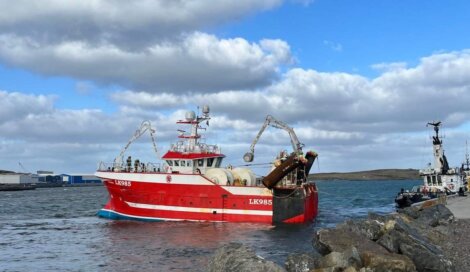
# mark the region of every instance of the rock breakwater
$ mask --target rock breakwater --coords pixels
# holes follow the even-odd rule
[[[287,271],[291,272],[310,271],[318,272],[329,271],[365,272],[382,271],[463,271],[450,256],[446,250],[449,246],[449,237],[456,234],[455,227],[458,223],[451,212],[442,203],[434,206],[423,208],[406,208],[397,213],[388,215],[369,214],[367,218],[347,221],[332,228],[319,230],[313,236],[312,240],[313,252],[292,254],[287,257],[284,267],[279,266],[256,255],[254,251],[239,244],[229,244],[218,249],[210,261],[207,271]]]

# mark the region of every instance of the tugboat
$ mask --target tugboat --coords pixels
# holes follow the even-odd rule
[[[406,191],[402,190],[397,196],[395,200],[396,206],[399,208],[407,207],[430,199],[436,198],[441,195],[446,195],[455,194],[462,191],[464,187],[464,183],[462,173],[463,169],[455,168],[450,168],[446,157],[444,153],[442,137],[439,134],[439,129],[441,121],[427,123],[427,126],[431,126],[434,128],[435,136],[432,136],[433,148],[434,164],[433,168],[430,163],[427,168],[420,170],[420,175],[423,179],[423,185],[414,187],[411,191]]]
[[[424,189],[428,191],[434,191],[450,193],[457,193],[463,185],[462,178],[460,174],[461,172],[458,167],[454,168],[450,168],[446,157],[444,154],[442,137],[439,136],[439,128],[442,122],[438,121],[439,122],[431,122],[427,124],[433,126],[436,135],[432,137],[433,143],[434,167],[432,168],[429,164],[428,168],[420,170],[420,174],[423,178],[424,185]]]
[[[185,119],[177,121],[177,124],[190,126],[190,131],[188,135],[185,130],[179,130],[179,141],[171,147],[162,157],[163,163],[142,163],[136,160],[133,165],[130,155],[124,163],[124,154],[131,143],[146,132],[150,133],[155,153],[157,151],[154,136],[155,131],[149,121],[144,122],[113,162],[109,164],[101,162],[95,175],[103,180],[110,197],[108,203],[98,212],[98,216],[110,219],[124,219],[150,221],[193,221],[277,223],[304,223],[312,221],[318,213],[318,192],[315,183],[308,181],[308,174],[317,155],[314,151],[303,153],[302,146],[291,127],[269,115],[251,146],[250,150],[244,157],[245,161],[250,162],[254,159],[254,147],[265,129],[269,126],[285,130],[290,134],[293,152],[281,152],[274,161],[272,171],[258,180],[250,168],[230,167],[221,168],[224,157],[219,146],[203,143],[199,131],[207,129],[201,123],[208,123],[210,119],[208,106],[204,106],[200,116],[193,111],[188,111],[185,115]]]

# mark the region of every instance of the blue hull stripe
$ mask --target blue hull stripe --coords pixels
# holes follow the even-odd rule
[[[163,219],[147,217],[133,216],[122,214],[114,211],[102,209],[96,214],[100,217],[109,219],[114,220],[134,220],[150,222],[159,222],[164,221]]]
[[[108,219],[115,220],[128,220],[141,221],[152,222],[173,221],[185,221],[202,222],[206,222],[206,220],[196,220],[178,219],[158,218],[152,217],[134,216],[125,214],[110,210],[106,209],[102,209],[97,212],[97,216]],[[226,222],[224,221],[210,221],[213,222]]]

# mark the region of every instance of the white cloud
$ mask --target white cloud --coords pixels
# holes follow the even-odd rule
[[[396,62],[392,63],[380,63],[371,65],[371,69],[372,68],[381,72],[391,72],[399,70],[403,70],[407,68],[407,63],[403,62]]]
[[[15,122],[30,115],[45,112],[49,112],[52,110],[55,97],[42,95],[37,96],[31,95],[15,92],[9,92],[0,90],[0,123],[8,121],[11,122]]]
[[[422,144],[427,138],[427,134],[419,135],[418,139],[401,133],[414,133],[426,130],[425,125],[430,120],[442,120],[448,130],[467,124],[470,114],[470,95],[470,81],[462,76],[470,63],[469,53],[465,50],[460,52],[440,53],[423,58],[417,66],[408,68],[402,65],[397,69],[388,69],[376,78],[370,79],[357,75],[342,73],[322,73],[314,70],[292,69],[283,75],[282,79],[265,88],[253,91],[225,91],[209,94],[152,94],[127,91],[113,94],[113,99],[119,103],[152,109],[159,108],[169,110],[189,106],[209,104],[216,116],[224,116],[219,120],[229,125],[231,120],[238,124],[223,128],[217,133],[224,134],[224,129],[230,131],[225,142],[250,143],[267,114],[271,114],[295,127],[301,141],[323,152],[323,157],[328,157],[326,166],[335,169],[331,159],[343,153],[347,158],[356,157],[374,162],[373,168],[382,161],[375,158],[389,158],[390,165],[383,165],[382,168],[401,166],[406,167],[404,161],[410,162],[410,167],[420,167],[423,162],[416,158],[431,150],[430,144],[423,148]],[[278,146],[283,142],[289,144],[288,139],[284,138],[280,140],[278,131],[264,135],[266,142]],[[404,154],[408,152],[415,156],[415,163],[403,159]],[[459,141],[449,140],[452,146]],[[458,158],[454,158],[454,163],[458,163]]]
[[[467,126],[470,115],[470,79],[463,76],[470,68],[470,51],[464,50],[458,52],[440,53],[423,58],[416,67],[389,69],[373,79],[346,73],[323,73],[309,69],[292,69],[282,75],[281,79],[267,87],[240,91],[229,90],[210,93],[158,93],[125,91],[113,93],[112,100],[119,105],[117,113],[107,114],[94,109],[71,110],[56,109],[53,96],[28,95],[6,91],[0,92],[2,117],[0,124],[1,156],[6,158],[9,153],[15,153],[15,161],[40,156],[39,147],[33,147],[28,151],[25,146],[30,147],[33,141],[35,145],[47,147],[52,152],[50,157],[63,156],[65,148],[78,152],[77,156],[87,157],[87,167],[93,168],[98,159],[112,160],[142,120],[150,119],[157,129],[157,140],[160,150],[165,150],[176,135],[175,121],[184,117],[185,110],[206,104],[211,105],[213,118],[207,131],[208,143],[219,143],[228,153],[231,164],[240,164],[242,154],[246,152],[268,113],[292,126],[307,149],[312,149],[320,153],[322,171],[339,171],[358,170],[366,168],[420,167],[429,161],[422,158],[432,154],[430,142],[426,142],[429,131],[425,126],[426,122],[433,120],[442,120],[447,131],[446,150],[452,165],[457,165],[462,157],[460,152],[468,135],[459,131],[462,126]],[[267,158],[274,155],[279,149],[290,148],[289,138],[283,131],[268,129],[257,147],[257,158]],[[204,57],[210,59],[212,52]]]
[[[13,3],[0,1],[0,10],[9,11],[0,13],[0,62],[10,66],[30,70],[43,75],[70,77],[76,79],[114,86],[119,85],[154,92],[190,92],[211,91],[225,89],[242,89],[265,86],[277,77],[281,66],[292,63],[292,58],[288,44],[280,40],[265,39],[258,42],[252,42],[242,38],[220,38],[204,32],[212,27],[238,20],[250,14],[274,8],[282,4],[282,0],[255,1],[251,0],[192,1],[142,0],[135,1],[111,0],[90,0],[66,2],[54,0],[45,0],[38,2],[20,0]]]
[[[112,85],[119,84],[146,90],[150,92],[177,91],[211,91],[223,89],[233,89],[252,88],[265,85],[278,76],[279,65],[290,64],[291,59],[289,46],[285,42],[278,40],[263,40],[258,43],[250,43],[242,38],[226,39],[219,39],[215,36],[199,32],[195,32],[184,37],[181,41],[156,44],[137,52],[123,49],[111,44],[105,44],[94,46],[88,43],[79,41],[67,41],[56,44],[46,45],[37,45],[35,41],[14,35],[0,35],[0,59],[13,66],[24,67],[42,74],[70,76],[85,80],[91,80]]]
[[[323,44],[329,48],[334,51],[340,52],[344,49],[343,48],[342,44],[335,42],[327,40],[325,40],[324,39]]]
[[[21,36],[30,37],[44,44],[51,43],[59,43],[65,40],[83,41],[87,43],[98,44],[104,42],[130,48],[146,47],[158,40],[174,37],[184,32],[189,32],[210,26],[234,20],[252,13],[273,8],[281,4],[282,0],[269,0],[265,1],[243,0],[197,1],[183,0],[179,1],[151,0],[126,1],[122,0],[91,0],[73,1],[43,0],[39,2],[33,2],[25,0],[19,0],[14,2],[0,1],[0,10],[7,11],[0,14],[0,32],[5,33],[14,33]]]

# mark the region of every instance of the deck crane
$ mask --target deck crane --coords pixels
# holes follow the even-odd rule
[[[126,145],[121,151],[119,155],[115,158],[114,163],[115,168],[119,168],[123,166],[122,165],[124,158],[123,159],[124,154],[131,144],[136,140],[141,137],[144,133],[148,131],[151,137],[151,138],[155,153],[157,156],[157,148],[154,135],[156,131],[151,125],[151,122],[148,120],[142,122],[140,128],[136,130],[134,134],[130,139]]]
[[[254,158],[254,148],[265,129],[269,126],[285,130],[289,133],[290,138],[293,149],[293,152],[288,156],[281,159],[278,165],[266,176],[262,178],[262,182],[268,189],[272,189],[285,177],[291,173],[290,183],[300,185],[306,183],[308,174],[317,156],[316,152],[310,151],[304,155],[302,151],[303,144],[299,141],[293,129],[283,122],[276,119],[272,116],[268,115],[264,123],[250,147],[250,151],[245,154],[243,158],[247,162],[252,162]]]
[[[254,158],[254,149],[262,134],[267,127],[270,126],[287,131],[289,134],[294,153],[298,154],[302,152],[302,148],[305,144],[300,143],[293,129],[283,122],[276,119],[272,115],[267,115],[266,119],[263,125],[254,140],[250,147],[250,151],[245,154],[242,158],[247,162],[252,162]]]

